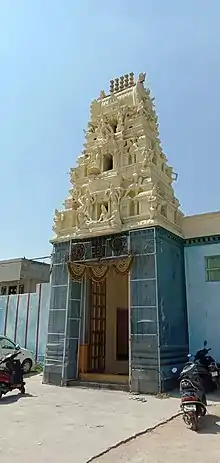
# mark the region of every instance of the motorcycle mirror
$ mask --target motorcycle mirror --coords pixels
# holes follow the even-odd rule
[[[207,345],[207,341],[205,339],[204,343],[204,347],[208,346]]]
[[[15,349],[18,350],[20,350],[20,345],[18,344],[17,343]]]
[[[177,372],[177,368],[175,367],[173,367],[171,371],[173,371],[171,372],[175,374]]]

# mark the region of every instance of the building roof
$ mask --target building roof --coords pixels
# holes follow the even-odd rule
[[[185,238],[192,238],[209,236],[220,235],[220,211],[214,211],[216,212],[211,212],[200,214],[193,215],[189,216],[185,216],[183,219],[183,234]]]
[[[49,266],[50,264],[40,261],[33,259],[29,259],[25,257],[20,257],[22,258],[17,258],[2,260],[0,260],[0,265],[3,264],[7,264],[20,263],[25,262],[23,261],[30,262]]]

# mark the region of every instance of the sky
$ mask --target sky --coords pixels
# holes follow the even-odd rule
[[[161,143],[170,163],[179,175],[175,190],[185,215],[219,210],[219,194],[220,160],[219,150],[220,116],[220,30],[219,26],[220,0],[138,0],[113,0],[109,1],[89,0],[0,0],[0,187],[1,208],[0,229],[0,260],[24,256],[34,258],[50,254],[54,208],[60,209],[70,187],[68,172],[83,148],[84,136],[83,129],[87,127],[90,101],[99,96],[101,88],[107,91],[110,79],[132,71],[137,75],[141,72],[147,72],[147,81],[155,98],[157,112],[159,117]]]

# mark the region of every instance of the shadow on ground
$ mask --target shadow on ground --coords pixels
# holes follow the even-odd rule
[[[24,394],[17,393],[19,394],[11,394],[7,396],[3,396],[1,400],[0,401],[0,406],[5,405],[11,404],[17,402],[18,400],[32,397],[36,397],[33,395],[28,393]]]
[[[219,434],[220,432],[220,417],[219,415],[211,414],[207,414],[202,420],[201,424],[201,428],[198,431],[199,434]]]

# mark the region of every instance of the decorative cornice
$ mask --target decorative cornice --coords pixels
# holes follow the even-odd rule
[[[158,226],[159,227],[155,227],[158,232],[157,233],[157,239],[161,237],[162,238],[168,239],[175,242],[184,244],[184,240],[181,236],[177,235],[166,229],[162,227]]]
[[[214,235],[210,236],[198,237],[193,238],[189,238],[185,239],[185,246],[196,246],[210,244],[220,243],[220,235]]]

